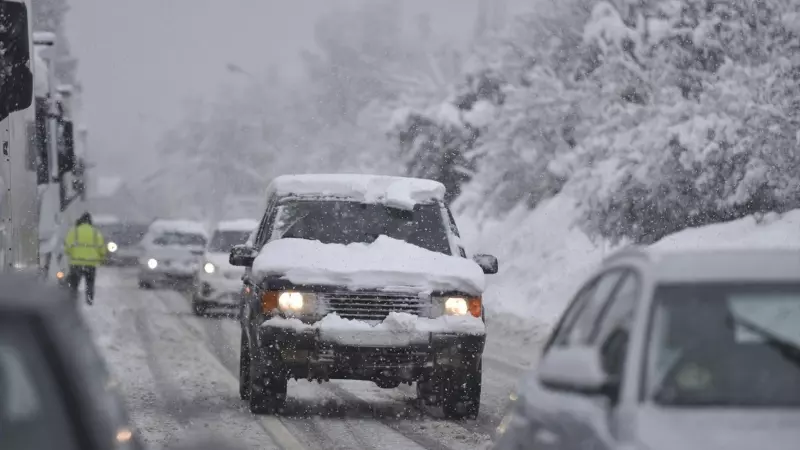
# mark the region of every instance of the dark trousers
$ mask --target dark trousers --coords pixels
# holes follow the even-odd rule
[[[76,266],[70,266],[69,274],[67,279],[68,284],[74,295],[77,295],[77,291],[82,277],[85,278],[86,286],[87,300],[91,302],[94,298],[95,279],[96,273],[96,267],[90,266]]]

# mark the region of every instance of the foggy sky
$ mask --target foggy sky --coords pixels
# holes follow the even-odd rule
[[[142,170],[142,162],[152,162],[156,157],[154,143],[167,127],[177,121],[185,111],[185,99],[200,95],[214,96],[223,84],[249,82],[243,76],[229,73],[225,68],[227,63],[234,63],[256,76],[264,74],[269,66],[277,63],[285,76],[296,76],[300,71],[297,53],[302,48],[313,48],[312,29],[315,19],[329,9],[354,3],[359,0],[71,0],[67,28],[73,54],[79,58],[78,77],[84,86],[83,117],[90,130],[90,158],[98,162],[106,173],[117,171],[121,174]],[[431,11],[433,24],[437,33],[466,42],[474,22],[478,0],[397,0],[403,2],[404,12],[409,18],[422,11]]]

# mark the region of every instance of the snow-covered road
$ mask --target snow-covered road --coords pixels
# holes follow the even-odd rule
[[[286,410],[279,416],[253,416],[238,396],[239,327],[236,321],[226,318],[198,318],[191,313],[187,299],[179,293],[159,290],[147,291],[136,288],[135,272],[104,268],[99,274],[97,299],[94,307],[81,306],[113,371],[123,388],[134,420],[152,449],[188,445],[212,437],[233,443],[244,449],[411,449],[462,450],[480,448],[487,444],[504,410],[506,400],[534,353],[535,342],[514,347],[504,338],[501,343],[490,340],[484,359],[482,407],[478,421],[445,421],[438,411],[417,408],[413,385],[385,391],[370,382],[337,381],[320,384],[303,381],[290,383]]]

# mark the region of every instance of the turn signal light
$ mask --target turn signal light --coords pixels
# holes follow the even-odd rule
[[[275,309],[279,308],[279,292],[275,291],[267,291],[261,294],[261,303],[262,313],[268,313]]]
[[[482,300],[480,297],[468,298],[468,310],[471,315],[477,318],[480,318],[482,314]]]

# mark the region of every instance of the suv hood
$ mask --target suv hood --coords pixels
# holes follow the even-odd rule
[[[452,256],[430,251],[405,242],[381,235],[371,244],[355,243],[346,245],[336,244],[324,244],[320,242],[300,239],[279,239],[265,245],[253,265],[253,273],[258,276],[278,276],[298,285],[315,285],[342,286],[353,289],[410,290],[417,292],[460,292],[464,294],[479,295],[483,292],[485,279],[482,269],[473,261],[462,257]]]

